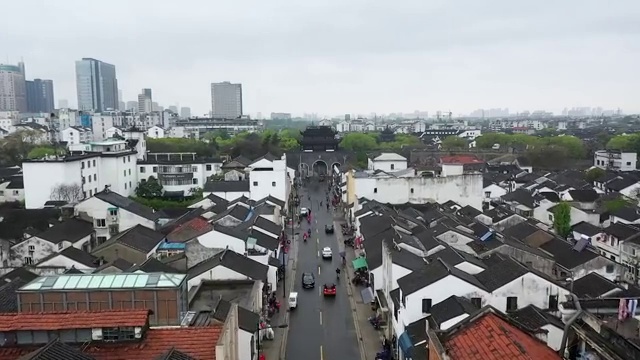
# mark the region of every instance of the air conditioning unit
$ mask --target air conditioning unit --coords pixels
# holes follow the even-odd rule
[[[100,341],[103,339],[103,335],[102,330],[101,328],[93,328],[92,331],[92,340],[95,340]]]
[[[117,222],[118,220],[118,216],[116,215],[110,215],[109,218],[110,222]]]

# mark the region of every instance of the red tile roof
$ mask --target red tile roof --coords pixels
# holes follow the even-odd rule
[[[8,313],[0,314],[0,332],[8,331],[31,330],[40,330],[44,331],[51,330],[109,327],[141,327],[146,325],[148,320],[149,310],[109,310],[107,311],[88,311],[66,312],[26,313]]]
[[[441,156],[440,159],[441,163],[446,164],[480,164],[484,162],[473,155],[453,155],[449,156]]]
[[[172,231],[166,236],[167,240],[171,242],[182,242],[190,240],[196,237],[206,233],[212,231],[214,227],[205,219],[201,217],[197,217],[184,223],[180,225]]]
[[[137,342],[113,343],[105,343],[93,342],[88,345],[76,344],[70,345],[76,348],[84,346],[83,353],[91,356],[98,360],[151,360],[166,352],[173,347],[177,350],[199,360],[216,360],[215,347],[221,335],[223,327],[219,326],[184,328],[155,328],[147,330],[144,338]],[[0,360],[16,360],[21,356],[35,350],[40,347],[0,347]]]
[[[512,325],[493,313],[487,313],[454,333],[444,341],[444,345],[451,360],[551,360],[558,360],[562,358],[545,344],[536,338]]]

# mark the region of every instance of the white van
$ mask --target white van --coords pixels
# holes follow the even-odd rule
[[[293,310],[293,309],[297,308],[298,297],[298,293],[296,292],[291,292],[288,299],[288,303],[289,309]]]

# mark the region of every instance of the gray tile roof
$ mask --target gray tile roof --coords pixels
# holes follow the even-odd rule
[[[509,314],[512,319],[532,330],[537,330],[546,325],[550,324],[564,330],[564,325],[560,319],[552,315],[545,312],[534,305],[529,305]]]
[[[67,258],[75,261],[89,268],[96,268],[98,265],[99,259],[96,257],[80,249],[70,246],[58,253],[53,253],[42,259],[40,262],[44,262],[57,256],[63,256]]]
[[[446,299],[436,304],[431,307],[431,315],[434,321],[439,325],[447,321],[464,314],[470,315],[474,313],[479,309],[472,304],[470,300],[459,296],[451,296]]]
[[[170,350],[155,358],[152,360],[198,360],[178,350],[174,347],[170,349]]]
[[[189,280],[205,272],[218,266],[222,266],[228,269],[235,271],[248,277],[254,280],[259,280],[266,281],[269,267],[250,258],[227,249],[195,265],[187,270],[187,276]]]
[[[36,237],[43,239],[54,244],[57,244],[66,241],[74,243],[90,235],[94,232],[93,224],[89,222],[75,218],[71,218],[44,231],[37,234]]]
[[[214,193],[219,192],[248,192],[250,189],[249,182],[248,180],[236,181],[218,181],[210,180],[205,183],[204,188],[204,192],[210,192]]]
[[[153,209],[141,204],[121,195],[109,190],[105,190],[93,195],[97,198],[110,204],[144,218],[150,220],[155,221],[159,219],[162,214],[153,210]]]
[[[95,360],[95,358],[84,353],[82,351],[64,343],[59,341],[59,339],[55,339],[44,346],[26,355],[19,357],[19,360],[58,360],[62,359],[67,360]]]
[[[118,234],[99,246],[94,250],[92,252],[102,249],[115,243],[120,243],[146,254],[152,250],[160,242],[165,238],[165,235],[159,232],[147,228],[141,225],[137,225],[132,228],[124,231]]]
[[[609,280],[594,272],[592,272],[578,279],[573,282],[573,293],[580,298],[596,298],[614,290],[618,289],[622,290],[622,288]]]
[[[139,265],[135,265],[126,270],[126,272],[132,272],[141,271],[147,273],[175,273],[179,272],[174,268],[152,257],[150,257],[141,264]]]
[[[282,231],[282,227],[269,220],[264,218],[260,216],[259,216],[255,218],[254,226],[264,230],[270,233],[275,235],[279,235]]]

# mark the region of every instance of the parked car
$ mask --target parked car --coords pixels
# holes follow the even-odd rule
[[[322,258],[325,259],[331,259],[332,257],[332,251],[330,247],[324,247],[322,251]]]
[[[303,217],[309,216],[308,215],[309,213],[309,209],[304,207],[300,209],[300,216]]]
[[[298,293],[296,292],[291,292],[289,296],[288,303],[289,309],[293,310],[293,309],[297,308],[298,297]]]
[[[313,274],[309,272],[306,272],[302,274],[302,285],[303,289],[310,289],[315,287],[315,278]]]

